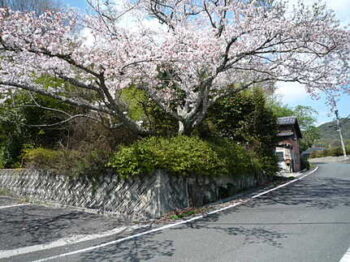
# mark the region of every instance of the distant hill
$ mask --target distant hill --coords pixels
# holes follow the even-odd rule
[[[323,124],[319,126],[321,136],[320,141],[316,144],[320,144],[326,146],[336,146],[340,145],[339,134],[337,131],[337,128],[336,121],[331,121],[333,122],[328,122]],[[342,129],[342,133],[344,138],[344,140],[350,140],[350,120],[349,118],[345,118],[340,120],[341,125]],[[349,143],[350,141],[346,141]]]

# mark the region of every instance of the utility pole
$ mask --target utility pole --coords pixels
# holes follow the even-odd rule
[[[340,121],[339,116],[338,110],[336,109],[335,111],[337,126],[338,129],[337,130],[339,133],[341,144],[343,152],[344,158],[347,158],[347,156],[344,142],[342,134]]]

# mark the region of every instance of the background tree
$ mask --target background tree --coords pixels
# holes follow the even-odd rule
[[[262,89],[258,88],[252,90],[246,91],[219,99],[208,111],[208,116],[206,120],[210,130],[219,136],[229,138],[242,144],[258,153],[261,156],[270,156],[274,155],[274,149],[277,142],[277,130],[276,117],[273,112],[268,106],[265,95]]]
[[[19,166],[21,161],[21,157],[24,149],[36,147],[57,147],[58,144],[67,145],[67,139],[71,130],[71,126],[66,122],[67,114],[77,114],[79,109],[60,102],[52,98],[35,94],[31,94],[26,91],[13,92],[14,93],[0,104],[0,146],[2,153],[2,166],[7,167]]]
[[[45,162],[48,165],[64,172],[75,174],[81,172],[87,168],[91,168],[89,171],[93,172],[94,170],[102,173],[109,156],[117,148],[119,144],[128,144],[136,139],[132,134],[123,128],[113,129],[108,128],[103,124],[108,119],[98,119],[101,121],[97,121],[90,115],[86,117],[86,110],[69,105],[49,97],[31,93],[27,91],[17,91],[10,97],[4,100],[0,105],[0,168],[10,168],[23,166],[23,157],[28,154],[32,157],[37,153],[40,163],[43,163],[42,158],[51,156],[57,157]]]
[[[44,13],[41,17],[28,13],[0,12],[0,49],[2,53],[0,64],[0,85],[4,91],[14,88],[26,89],[93,111],[110,115],[137,134],[147,135],[151,133],[148,121],[135,121],[125,109],[125,104],[119,99],[121,90],[132,85],[146,91],[150,99],[164,112],[178,121],[178,134],[190,134],[204,119],[208,110],[219,98],[259,85],[276,81],[294,81],[305,84],[310,93],[326,90],[330,93],[341,88],[347,89],[349,78],[349,31],[340,27],[332,12],[317,4],[310,8],[300,5],[290,14],[283,2],[267,7],[244,1],[167,1],[167,5],[155,0],[143,0],[136,3],[130,1],[115,9],[109,8],[108,1],[103,1],[94,6],[97,15],[80,19],[78,15],[71,12],[63,13]],[[34,80],[41,75],[49,75],[68,82],[81,90],[76,97],[66,96],[61,87],[44,88]],[[135,18],[131,27],[126,27],[123,18],[130,14]],[[91,101],[80,95],[86,90],[95,94],[95,99]],[[80,29],[92,36],[89,41],[82,40]],[[151,27],[147,25],[150,21],[156,23]]]
[[[336,121],[329,121],[331,122],[324,123],[319,126],[320,131],[321,135],[320,139],[317,142],[318,145],[322,147],[335,147],[333,146],[341,147],[340,139],[339,138],[339,134]],[[350,139],[350,118],[342,118],[340,119],[340,123],[342,130],[343,136],[345,141],[345,145],[349,145]]]

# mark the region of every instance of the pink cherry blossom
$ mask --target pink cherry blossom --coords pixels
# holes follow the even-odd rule
[[[144,90],[166,112],[179,121],[179,133],[188,133],[203,120],[209,107],[220,97],[255,86],[271,85],[276,81],[291,81],[304,84],[311,95],[321,92],[330,93],[348,91],[350,76],[349,62],[350,32],[340,26],[333,13],[321,5],[310,8],[301,5],[290,12],[283,3],[266,6],[236,0],[226,1],[216,1],[170,0],[165,3],[155,0],[142,0],[136,3],[125,2],[124,8],[108,8],[101,3],[95,4],[96,14],[83,17],[75,12],[47,12],[39,16],[29,12],[18,12],[0,9],[0,87],[4,90],[15,87],[51,96],[66,102],[115,116],[128,127],[140,134],[148,134],[146,120],[137,122],[124,113],[124,105],[118,99],[119,91],[132,85]],[[95,91],[99,99],[93,102],[85,100],[83,96],[74,98],[62,96],[62,87],[45,89],[35,80],[42,75],[50,75],[64,80],[84,90]],[[127,16],[132,17],[131,26],[126,26]],[[89,42],[85,39],[83,32],[88,32]]]

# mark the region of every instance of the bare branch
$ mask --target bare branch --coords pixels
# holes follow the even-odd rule
[[[145,129],[133,120],[122,111],[122,106],[114,99],[113,98],[108,89],[105,83],[104,73],[99,74],[99,84],[106,98],[110,105],[113,109],[114,113],[120,118],[122,122],[132,130],[137,133],[142,134],[149,134],[149,131]]]
[[[34,97],[31,92],[28,92],[31,97],[31,98],[34,103],[34,105],[25,105],[28,106],[33,106],[46,110],[55,112],[63,114],[70,117],[72,115],[64,111],[59,109],[51,108],[40,105]]]
[[[66,103],[83,108],[89,109],[90,110],[97,111],[105,113],[112,115],[115,113],[111,110],[107,109],[103,107],[97,107],[84,101],[80,101],[70,98],[65,97],[46,90],[45,89],[41,89],[37,87],[33,86],[20,84],[12,82],[6,82],[0,81],[0,86],[9,86],[19,88],[37,93],[43,95],[51,97],[59,100]]]
[[[91,84],[86,84],[74,78],[72,78],[65,76],[61,74],[56,74],[58,78],[59,78],[75,86],[86,89],[91,90],[98,92],[100,92],[100,88]]]
[[[144,85],[141,85],[137,87],[139,88],[139,89],[147,91],[147,93],[151,98],[160,108],[173,117],[178,120],[181,120],[181,117],[167,105],[159,98],[155,92],[150,90],[149,88]]]
[[[78,115],[73,115],[66,119],[55,123],[49,124],[32,125],[28,125],[26,126],[35,127],[52,127],[62,125],[71,121],[77,118],[87,118],[96,121],[100,122],[100,120],[85,114],[76,114]]]

